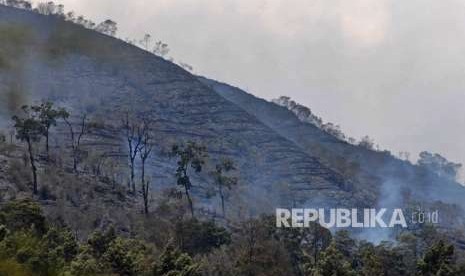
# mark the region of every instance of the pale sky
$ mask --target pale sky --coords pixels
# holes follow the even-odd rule
[[[382,147],[393,152],[410,151],[414,159],[422,149],[440,153],[453,161],[465,163],[465,15],[465,1],[459,0],[192,0],[61,0],[67,10],[73,10],[95,21],[111,18],[119,23],[119,37],[141,38],[146,32],[169,44],[172,56],[193,66],[196,73],[235,85],[265,99],[286,95],[309,107],[325,120],[340,124],[346,134],[358,138],[368,134]]]

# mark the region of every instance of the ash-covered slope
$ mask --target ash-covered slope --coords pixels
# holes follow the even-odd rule
[[[219,95],[212,89],[178,66],[121,41],[61,20],[11,8],[0,6],[0,29],[3,65],[0,69],[0,93],[4,126],[18,105],[45,99],[52,100],[58,105],[65,106],[75,114],[87,114],[93,121],[98,121],[101,127],[85,140],[85,150],[93,154],[113,156],[121,163],[125,163],[125,147],[120,124],[125,112],[129,111],[140,117],[148,115],[153,124],[152,132],[156,139],[156,154],[149,163],[154,187],[175,187],[175,161],[162,153],[174,143],[189,140],[195,140],[207,146],[211,160],[228,157],[237,162],[240,172],[241,192],[246,200],[246,208],[253,213],[273,211],[272,206],[290,206],[295,204],[345,206],[363,205],[361,198],[354,197],[349,185],[342,175],[321,162],[296,144],[240,107]],[[66,147],[65,128],[59,127],[59,135],[53,142],[54,148]],[[203,189],[199,187],[208,181],[206,174],[196,179],[194,191],[202,198]]]
[[[388,152],[373,151],[359,146],[355,146],[340,140],[311,124],[300,121],[294,114],[286,108],[256,97],[238,88],[199,76],[199,80],[213,89],[221,96],[240,107],[248,113],[300,148],[303,152],[319,158],[323,163],[339,172],[354,183],[352,187],[353,192],[371,203],[375,202],[382,207],[404,206],[410,202],[425,202],[440,201],[450,204],[456,204],[465,208],[465,187],[448,178],[440,177],[425,169],[395,158]],[[387,202],[386,198],[390,198]]]

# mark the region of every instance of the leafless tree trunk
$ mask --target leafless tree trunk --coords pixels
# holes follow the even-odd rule
[[[184,184],[186,198],[187,198],[189,206],[191,213],[191,217],[193,218],[195,217],[194,212],[193,202],[189,192],[189,186],[191,186],[190,182],[189,184]],[[183,175],[185,179],[189,179],[187,175],[187,171],[188,169],[187,164],[183,169]],[[189,182],[191,181],[189,180],[188,180]]]
[[[44,135],[45,137],[46,154],[46,160],[48,161],[50,160],[50,156],[49,151],[50,153],[49,146],[49,141],[50,127],[48,126],[46,126]]]
[[[28,147],[28,151],[31,168],[33,177],[33,193],[36,194],[38,193],[38,187],[37,172],[37,168],[35,164],[35,161],[33,153],[32,142],[30,138],[27,138],[26,140]]]
[[[144,121],[142,128],[142,136],[141,145],[139,151],[141,162],[141,178],[142,192],[144,204],[144,212],[147,216],[148,212],[149,198],[149,190],[150,182],[146,180],[145,173],[145,167],[147,159],[149,158],[151,154],[153,149],[153,145],[151,143],[152,138],[150,133],[150,129],[147,121]]]
[[[145,143],[144,141],[144,147],[141,153],[142,174],[141,178],[142,182],[142,192],[144,203],[144,213],[148,215],[148,206],[149,188],[150,182],[145,180],[145,167],[146,161],[150,155],[152,150],[152,146],[147,143],[149,143],[147,140]],[[148,133],[147,135],[147,139],[148,141]]]
[[[225,213],[225,198],[222,185],[219,185],[219,193],[221,202],[222,214],[225,219],[226,214]]]
[[[127,114],[123,120],[123,127],[125,131],[125,135],[127,140],[128,150],[129,161],[130,175],[130,181],[128,184],[128,188],[132,189],[134,195],[136,191],[135,182],[135,161],[138,153],[140,149],[143,137],[142,136],[142,130],[140,126],[130,120],[129,113],[125,113]]]
[[[65,118],[64,120],[68,126],[70,132],[73,162],[73,169],[75,173],[78,173],[78,168],[80,153],[80,149],[82,137],[86,134],[87,130],[88,132],[87,116],[88,115],[84,114],[81,119],[80,124],[80,131],[78,132],[74,129],[72,124],[69,120]]]
[[[10,136],[10,144],[13,144],[13,141],[15,133],[14,130],[10,130],[9,134]]]

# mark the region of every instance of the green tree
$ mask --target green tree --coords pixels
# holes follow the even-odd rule
[[[77,256],[71,263],[69,267],[69,271],[71,275],[81,276],[91,276],[102,275],[102,271],[100,262],[91,254],[91,250],[89,246],[81,246],[80,252]]]
[[[455,275],[454,270],[453,263],[454,249],[453,245],[448,244],[442,240],[441,240],[435,244],[427,251],[422,259],[418,263],[418,271],[420,275],[425,276],[449,276]]]
[[[89,238],[86,245],[81,246],[80,252],[71,264],[70,269],[73,275],[102,275],[103,272],[113,275],[146,275],[144,273],[152,269],[151,253],[146,245],[139,240],[131,239],[127,239],[117,236],[114,229],[111,228],[105,232],[95,231]]]
[[[40,141],[42,136],[45,132],[45,129],[41,122],[39,117],[37,113],[25,104],[22,108],[22,116],[13,116],[12,119],[14,122],[14,127],[16,131],[16,138],[21,141],[26,142],[33,179],[33,193],[37,194],[38,190],[37,169],[35,161],[34,151],[33,147],[33,143]]]
[[[318,261],[314,267],[310,269],[310,275],[315,276],[356,276],[355,272],[352,268],[350,263],[348,262],[344,256],[337,248],[335,242],[332,242],[328,248],[322,252],[320,257]]]
[[[400,252],[396,246],[391,242],[384,241],[375,247],[377,257],[378,257],[382,265],[383,275],[392,276],[399,276],[407,274],[407,267]]]
[[[401,234],[397,237],[398,243],[397,250],[403,257],[406,269],[407,274],[412,275],[416,274],[417,268],[417,261],[419,257],[420,253],[419,245],[419,241],[418,237],[413,234],[414,233],[406,232]]]
[[[45,143],[47,159],[49,158],[49,139],[50,131],[51,127],[56,126],[58,118],[69,118],[69,113],[65,109],[61,108],[54,108],[53,103],[51,102],[45,102],[40,105],[36,106],[32,106],[31,109],[38,114],[38,118],[42,124],[44,129],[43,134],[45,138]]]
[[[336,248],[347,258],[351,258],[354,254],[356,250],[356,244],[355,240],[350,237],[350,233],[346,230],[340,230],[335,233],[333,238]]]
[[[53,272],[43,253],[41,238],[31,231],[25,230],[21,230],[19,231],[11,232],[0,244],[0,260],[14,260],[24,268],[31,271],[34,271],[34,275],[48,275],[47,272]]]
[[[110,228],[105,232],[95,231],[97,232],[92,233],[87,242],[90,247],[92,251],[92,254],[98,258],[99,258],[106,252],[110,245],[116,238],[116,234],[114,228]]]
[[[155,265],[154,270],[154,276],[200,276],[199,269],[199,265],[195,263],[189,255],[180,251],[171,245],[169,245],[161,256],[159,262]]]
[[[0,210],[0,224],[4,225],[9,231],[17,231],[33,229],[39,234],[44,234],[46,231],[46,223],[45,218],[39,205],[35,202],[29,199],[25,199],[23,200],[12,201],[3,206]]]
[[[182,251],[192,255],[200,253],[203,254],[210,252],[212,249],[217,248],[225,244],[229,244],[231,241],[231,236],[225,228],[217,226],[213,221],[203,222],[194,218],[176,223],[175,230],[175,236],[177,244]]]
[[[241,223],[233,233],[234,241],[232,247],[235,266],[238,271],[236,275],[292,275],[292,270],[291,257],[284,243],[275,236],[276,232],[275,220],[270,216],[261,216],[260,218],[247,220]]]
[[[305,267],[310,267],[318,262],[318,258],[321,252],[327,248],[331,242],[332,237],[330,231],[315,222],[311,222],[309,227],[299,228],[273,228],[275,232],[274,234],[275,238],[285,245],[286,248],[290,255],[293,268],[296,275],[303,275]],[[272,226],[275,220],[274,218],[268,223]]]
[[[36,203],[30,200],[22,200],[20,201],[12,201],[2,208],[0,212],[0,224],[6,225],[1,229],[4,229],[0,243],[0,263],[5,262],[11,266],[14,271],[32,271],[31,275],[47,276],[60,275],[70,263],[77,253],[77,242],[73,235],[66,228],[51,227],[47,224],[40,208]]]
[[[11,259],[7,259],[9,260],[0,260],[0,276],[31,276],[32,274],[23,266],[16,261]]]
[[[190,141],[185,145],[174,145],[172,149],[172,154],[178,158],[176,174],[177,180],[177,185],[182,186],[184,189],[185,195],[187,199],[191,213],[191,216],[194,217],[194,208],[192,199],[190,193],[191,188],[192,190],[192,185],[190,177],[189,168],[193,169],[197,173],[201,172],[207,156],[206,153],[206,147],[199,145],[194,142]]]
[[[370,243],[365,242],[360,245],[359,252],[360,263],[358,264],[360,267],[360,274],[364,276],[380,275],[384,274],[382,261],[380,259],[377,254],[374,246]]]
[[[112,272],[118,275],[122,275],[133,276],[140,275],[144,270],[143,261],[147,252],[145,246],[141,243],[135,240],[126,239],[119,237],[117,237],[110,243],[106,251],[102,257],[102,260],[109,264]]]
[[[78,244],[76,238],[70,230],[66,228],[50,227],[47,233],[44,237],[44,249],[46,249],[50,256],[53,256],[53,259],[58,260],[62,259],[64,263],[70,262],[75,258],[78,253]]]

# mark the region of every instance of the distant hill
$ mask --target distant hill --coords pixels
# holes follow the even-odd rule
[[[393,193],[400,188],[410,196],[403,201],[399,193],[398,205],[402,206],[407,203],[409,199],[413,201],[432,201],[437,200],[459,205],[464,207],[465,190],[463,186],[449,178],[441,177],[426,169],[397,158],[387,151],[381,151],[371,150],[361,146],[353,145],[334,136],[309,123],[303,122],[292,112],[286,108],[276,104],[256,97],[240,89],[227,84],[202,77],[198,78],[226,99],[238,106],[283,137],[297,146],[305,153],[316,157],[324,164],[339,172],[351,186],[354,192],[372,204],[380,201],[385,194],[385,190]]]

